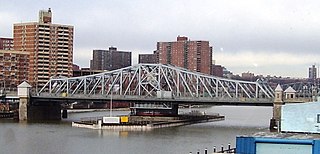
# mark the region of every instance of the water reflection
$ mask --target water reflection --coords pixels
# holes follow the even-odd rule
[[[98,133],[100,137],[107,137],[111,136],[123,138],[127,138],[129,135],[129,131],[112,130],[111,130],[97,130],[97,134]]]
[[[15,133],[12,128],[8,128],[5,132],[4,130],[4,134],[3,138],[5,142],[6,145],[13,144],[16,142],[16,137]]]

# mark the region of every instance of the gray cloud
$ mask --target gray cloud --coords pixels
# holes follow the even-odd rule
[[[88,66],[93,49],[102,49],[112,45],[117,46],[119,50],[128,50],[133,51],[134,62],[136,62],[138,53],[151,53],[156,47],[156,41],[174,41],[177,35],[184,35],[193,40],[208,40],[215,48],[216,61],[240,73],[242,71],[257,71],[250,66],[248,58],[259,59],[263,56],[270,54],[284,53],[293,57],[300,58],[302,52],[309,57],[317,57],[320,46],[318,39],[320,35],[320,20],[318,16],[320,12],[319,8],[320,2],[315,0],[299,1],[285,0],[281,1],[275,0],[257,1],[207,0],[193,1],[177,0],[173,1],[165,0],[159,1],[151,0],[119,1],[115,0],[97,1],[63,1],[45,0],[35,1],[28,0],[24,1],[4,1],[0,7],[0,36],[12,36],[12,23],[36,21],[39,10],[51,7],[53,11],[53,22],[74,25],[75,29],[74,61],[83,67]],[[284,67],[277,67],[271,64],[279,64],[271,59],[261,65],[266,71],[260,73],[288,76],[306,76],[305,69],[309,65],[319,61],[304,59],[298,64],[293,62],[289,65],[285,62],[285,66],[296,66],[304,70],[298,71],[283,71]],[[253,54],[246,58],[248,52]],[[240,58],[231,57],[235,55]]]

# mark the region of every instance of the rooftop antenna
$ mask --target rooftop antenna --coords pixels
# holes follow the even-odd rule
[[[315,78],[319,78],[319,63],[315,63],[317,64],[317,77]]]

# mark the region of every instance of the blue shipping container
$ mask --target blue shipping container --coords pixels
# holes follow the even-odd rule
[[[286,134],[280,134],[283,136],[287,136],[285,137],[274,137],[278,135],[270,135],[270,137],[266,137],[265,135],[261,136],[238,136],[236,139],[236,148],[237,154],[279,154],[277,153],[286,154],[320,154],[320,140],[318,137],[314,138],[313,137],[318,135],[308,135],[302,134],[298,135],[294,134],[290,135]],[[293,137],[298,137],[296,138],[291,138]]]

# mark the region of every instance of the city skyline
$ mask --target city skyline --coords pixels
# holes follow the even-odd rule
[[[163,41],[173,41],[178,35],[187,36],[195,40],[208,40],[214,47],[213,54],[217,64],[224,66],[236,74],[249,71],[256,74],[298,77],[308,77],[308,67],[315,63],[319,63],[320,55],[317,51],[320,47],[316,37],[320,35],[320,19],[316,18],[320,12],[318,8],[320,1],[240,1],[181,1],[146,1],[142,0],[130,1],[80,1],[76,3],[67,1],[62,5],[55,1],[5,1],[0,7],[0,37],[13,37],[13,24],[17,23],[34,21],[37,17],[37,11],[44,9],[51,8],[53,12],[53,22],[71,25],[75,26],[74,41],[74,62],[82,67],[89,67],[93,49],[104,49],[110,46],[115,46],[124,50],[132,51],[133,65],[138,62],[138,54],[151,53],[156,49],[156,43]]]

